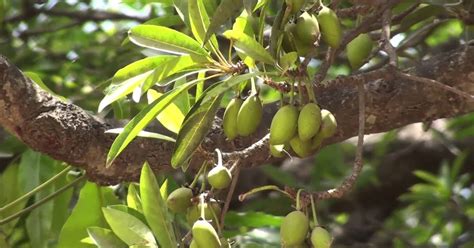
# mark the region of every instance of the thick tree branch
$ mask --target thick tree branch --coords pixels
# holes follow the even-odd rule
[[[157,172],[171,169],[169,163],[174,144],[150,139],[138,138],[124,151],[110,168],[104,168],[106,154],[115,136],[103,133],[112,126],[72,104],[63,102],[43,91],[23,75],[22,72],[4,58],[0,56],[0,124],[34,150],[47,154],[54,158],[85,169],[90,180],[103,184],[111,184],[138,179],[141,166],[146,159]],[[433,86],[397,76],[392,66],[357,75],[336,78],[318,86],[315,90],[320,105],[334,113],[338,121],[338,133],[325,144],[339,142],[356,135],[358,125],[357,82],[364,82],[366,101],[366,134],[388,131],[411,123],[457,116],[474,111],[474,103],[458,95]],[[465,46],[424,61],[419,65],[404,72],[406,73],[428,78],[444,83],[470,94],[474,94],[474,46]],[[199,150],[194,155],[192,165],[200,164],[217,146],[229,155],[236,145],[240,150],[251,145],[268,131],[270,118],[262,125],[258,134],[250,138],[237,140],[234,144],[226,141],[219,124],[221,119],[217,118],[215,124]],[[255,166],[269,161],[270,157],[264,144],[252,149],[247,149],[241,158],[241,166]],[[277,107],[271,105],[265,108],[267,116],[272,116]]]

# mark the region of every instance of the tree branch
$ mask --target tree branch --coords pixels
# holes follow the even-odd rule
[[[33,149],[86,170],[89,179],[101,184],[114,184],[124,181],[138,180],[143,161],[148,161],[156,172],[162,172],[171,169],[169,161],[173,150],[173,144],[152,139],[138,138],[119,156],[111,167],[106,169],[104,165],[107,152],[115,136],[103,132],[115,126],[93,116],[75,105],[61,101],[40,89],[17,68],[4,58],[0,56],[0,125]],[[428,84],[397,75],[392,66],[369,72],[345,77],[339,77],[317,86],[315,92],[321,107],[328,109],[335,115],[338,121],[338,130],[335,136],[324,144],[336,143],[357,135],[358,125],[357,82],[363,82],[366,93],[365,134],[376,133],[391,130],[412,123],[457,116],[474,111],[474,104],[459,95]],[[424,61],[419,65],[404,72],[419,77],[429,78],[470,94],[474,94],[474,46],[464,46]],[[267,133],[271,118],[277,109],[276,105],[267,105],[265,109],[265,121],[261,126],[259,132],[252,137],[237,139],[234,144],[226,141],[218,117],[201,147],[193,156],[191,166],[198,166],[218,146],[228,156],[232,156],[235,146],[243,152],[240,165],[250,167],[277,160],[269,155],[265,142],[255,145],[255,150],[251,146]]]

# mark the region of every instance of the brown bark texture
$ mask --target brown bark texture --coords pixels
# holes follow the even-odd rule
[[[0,55],[0,125],[32,149],[86,170],[89,180],[105,185],[137,180],[143,163],[148,161],[157,174],[170,169],[170,158],[174,147],[173,143],[137,137],[114,162],[111,167],[105,168],[106,154],[116,135],[104,133],[108,129],[116,127],[73,104],[61,100],[42,90],[29,79],[14,65]],[[474,111],[474,102],[456,94],[431,85],[398,77],[395,68],[385,67],[374,71],[328,80],[316,87],[315,92],[320,105],[335,114],[338,124],[338,130],[335,136],[324,144],[340,142],[357,135],[358,119],[357,82],[364,82],[366,105],[366,134],[388,131],[408,124],[458,116]],[[433,79],[470,94],[474,94],[474,45],[465,45],[452,50],[426,59],[403,72],[418,76]],[[252,145],[267,133],[271,118],[277,109],[277,105],[267,105],[265,109],[264,123],[253,137],[238,140],[233,143],[227,141],[221,129],[219,116],[200,148],[193,155],[191,166],[200,165],[217,147],[227,153],[229,158],[240,157],[242,166],[256,166],[266,162],[279,160],[269,156],[268,149],[265,142],[260,145]]]

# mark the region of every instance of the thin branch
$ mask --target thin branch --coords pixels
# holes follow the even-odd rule
[[[384,49],[387,54],[388,54],[389,58],[389,64],[396,67],[398,63],[397,54],[395,49],[390,42],[391,34],[390,35],[391,23],[391,11],[390,9],[386,9],[383,14],[382,34],[382,38],[381,41],[383,44]]]
[[[406,79],[419,82],[426,84],[443,89],[444,90],[451,92],[465,98],[470,101],[474,101],[474,96],[463,91],[442,83],[438,81],[431,79],[423,77],[413,75],[405,73],[399,71],[398,70],[397,75],[405,79]]]
[[[358,81],[358,90],[359,108],[359,112],[358,123],[359,121],[357,148],[356,152],[351,175],[344,179],[344,180],[338,187],[321,192],[312,193],[313,197],[318,200],[324,199],[335,198],[340,198],[350,191],[353,187],[359,175],[362,170],[363,164],[363,149],[365,129],[365,93],[363,81]]]
[[[235,172],[233,178],[233,179],[226,197],[225,203],[220,218],[220,226],[223,227],[225,223],[225,216],[229,208],[231,200],[235,190],[239,176],[240,172],[240,165],[239,167],[240,160],[238,160],[234,163],[233,167],[235,168]]]

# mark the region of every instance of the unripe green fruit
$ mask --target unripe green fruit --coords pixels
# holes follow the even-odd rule
[[[324,137],[321,132],[318,132],[314,138],[313,136],[312,142],[311,140],[312,144],[312,145],[311,149],[314,150],[318,149],[321,145],[324,139]]]
[[[190,244],[189,248],[198,248],[198,246],[195,240],[193,239]]]
[[[304,12],[300,17],[298,17],[296,24],[295,33],[297,37],[302,44],[309,45],[314,47],[314,43],[318,41],[319,39],[320,33],[319,26],[317,18],[313,15],[309,14],[308,12]]]
[[[263,109],[262,104],[258,96],[254,94],[248,97],[243,103],[238,113],[237,120],[237,126],[238,134],[242,136],[248,136],[256,131],[261,121]]]
[[[299,135],[295,135],[290,141],[290,144],[292,149],[298,156],[302,158],[311,155],[312,151],[312,147],[311,140],[303,141],[297,136]]]
[[[216,201],[209,203],[204,203],[204,211],[205,219],[208,220],[212,220],[212,224],[216,226],[217,226],[218,220],[221,214],[221,208],[220,206]],[[201,209],[203,205],[202,204],[198,204],[192,206],[187,210],[186,217],[188,223],[191,224],[198,220],[201,216]],[[213,212],[215,213],[215,217],[214,218]]]
[[[311,242],[314,247],[319,248],[330,248],[332,240],[331,236],[327,231],[327,230],[321,227],[315,227],[312,232],[311,235]]]
[[[337,124],[336,120],[334,116],[330,111],[323,109],[321,112],[322,120],[321,129],[320,131],[323,138],[328,138],[332,136],[336,133],[337,125]]]
[[[284,247],[290,247],[302,244],[305,239],[309,229],[309,221],[307,217],[303,212],[299,211],[293,211],[286,216],[283,220],[281,224],[280,231],[281,242]]]
[[[272,156],[279,158],[283,157],[285,154],[286,153],[282,150],[287,150],[289,146],[285,144],[273,145],[270,144],[269,146],[270,148],[270,152]]]
[[[347,49],[347,57],[351,66],[353,69],[357,69],[361,67],[369,56],[372,50],[373,46],[373,42],[369,35],[367,33],[363,33],[358,36],[349,43],[348,42]]]
[[[302,108],[298,117],[298,133],[299,137],[302,141],[306,141],[312,138],[318,133],[321,123],[321,111],[318,105],[314,103],[308,103]]]
[[[342,33],[340,25],[339,20],[335,12],[331,9],[323,5],[317,17],[321,31],[322,38],[327,44],[333,48],[338,48],[340,45],[342,37]]]
[[[287,6],[291,6],[291,14],[295,14],[296,13],[303,7],[306,2],[306,0],[285,0]]]
[[[199,220],[194,223],[194,224],[192,228],[193,239],[196,243],[198,247],[215,248],[219,248],[221,247],[221,243],[217,234],[217,233],[213,227],[210,223],[204,220]]]
[[[230,172],[226,167],[219,165],[210,170],[207,176],[207,179],[209,183],[213,188],[218,189],[223,189],[228,187],[232,180],[232,177]]]
[[[177,213],[184,213],[191,205],[191,198],[193,197],[193,193],[191,189],[186,187],[182,187],[175,190],[168,196],[167,201],[167,206],[172,212]]]
[[[223,126],[224,132],[228,139],[232,140],[238,136],[237,127],[237,116],[243,101],[239,98],[234,98],[228,104],[224,113],[223,120]]]
[[[298,111],[295,106],[291,105],[286,105],[279,109],[273,118],[271,123],[270,130],[270,144],[283,144],[288,142],[296,133],[297,129],[298,115]]]

